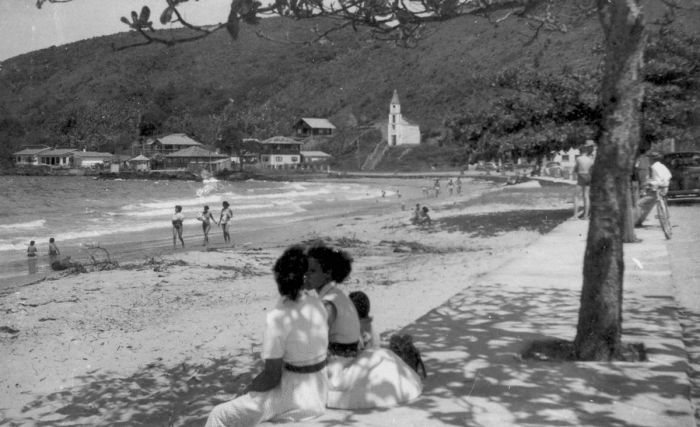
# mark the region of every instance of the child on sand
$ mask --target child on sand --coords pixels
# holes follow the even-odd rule
[[[32,240],[27,250],[27,256],[30,257],[36,257],[37,255],[38,250],[36,246],[35,245],[35,241]]]
[[[231,210],[227,201],[223,201],[222,205],[223,207],[221,211],[220,218],[218,224],[222,226],[223,235],[225,243],[230,243],[230,233],[229,235],[230,224],[233,214],[232,210]]]
[[[373,318],[369,316],[370,308],[370,301],[367,295],[361,291],[355,291],[348,294],[353,303],[360,319],[360,327],[361,341],[360,345],[362,349],[371,348],[379,348],[379,338],[372,325]]]

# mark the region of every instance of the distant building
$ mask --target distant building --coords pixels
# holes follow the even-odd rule
[[[204,145],[182,133],[177,133],[169,135],[147,140],[141,148],[141,154],[148,155],[159,153],[165,155],[184,149],[192,147],[201,147]]]
[[[39,165],[46,165],[55,168],[68,168],[72,167],[72,162],[73,154],[79,150],[68,148],[57,148],[44,151],[37,153]]]
[[[150,170],[150,159],[143,155],[139,155],[135,157],[126,161],[127,165],[131,168],[137,171],[146,171]]]
[[[388,129],[388,143],[390,146],[407,145],[417,145],[421,143],[420,129],[418,125],[412,123],[404,117],[401,112],[401,108],[399,98],[396,90],[394,90],[392,98],[390,102]]]
[[[328,120],[324,118],[301,118],[294,126],[295,136],[297,137],[304,138],[318,136],[328,137],[333,135],[336,129],[336,127]]]
[[[78,168],[87,168],[94,167],[100,165],[104,165],[112,162],[113,156],[111,153],[96,152],[84,151],[76,151],[72,153],[72,166]]]
[[[38,155],[43,152],[51,150],[51,148],[47,146],[42,145],[40,146],[26,146],[20,151],[13,153],[13,156],[16,166],[39,166],[39,159]]]
[[[169,154],[164,157],[164,166],[167,168],[183,169],[201,166],[203,168],[208,168],[211,163],[221,160],[228,160],[228,168],[230,169],[231,162],[229,156],[216,153],[199,146],[192,146]]]
[[[268,168],[297,168],[301,162],[301,155],[300,148],[302,143],[291,138],[282,136],[276,136],[260,142],[260,161],[262,166]]]
[[[322,163],[328,162],[332,157],[331,155],[321,151],[301,151],[301,162],[305,164],[309,164]]]

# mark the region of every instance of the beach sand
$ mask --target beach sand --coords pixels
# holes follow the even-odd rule
[[[571,217],[571,187],[542,187],[534,181],[512,186],[484,182],[481,190],[471,195],[424,199],[417,181],[401,182],[403,198],[317,212],[298,220],[257,230],[234,230],[234,247],[169,251],[164,248],[141,253],[112,270],[66,275],[56,274],[33,283],[17,283],[3,288],[0,297],[1,374],[0,381],[0,425],[203,425],[210,407],[229,398],[247,383],[259,366],[259,351],[266,310],[274,304],[277,293],[270,267],[288,244],[318,239],[347,250],[354,257],[353,272],[344,287],[346,291],[363,290],[371,297],[373,321],[384,339],[471,284],[473,279],[501,266],[557,224]],[[434,225],[420,228],[409,223],[414,203],[429,204]]]

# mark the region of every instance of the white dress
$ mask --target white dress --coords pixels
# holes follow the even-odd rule
[[[321,415],[325,410],[328,379],[326,368],[312,373],[298,373],[283,369],[281,383],[273,389],[265,392],[250,392],[231,401],[218,405],[212,410],[205,427],[244,426],[253,426],[267,420],[282,421],[300,421]],[[282,358],[286,364],[297,366],[307,366],[316,364],[326,359],[328,342],[327,313],[320,300],[315,294],[303,292],[295,302],[282,297],[276,307],[268,314],[261,355],[263,359],[275,359]]]
[[[369,348],[362,351],[355,357],[329,356],[328,365],[329,386],[327,407],[338,409],[361,409],[396,406],[414,399],[421,394],[423,385],[419,376],[391,350],[380,348]],[[339,314],[330,331],[331,340],[342,344],[360,341],[360,322],[351,300],[334,285],[328,285],[319,293],[322,299],[333,303]]]

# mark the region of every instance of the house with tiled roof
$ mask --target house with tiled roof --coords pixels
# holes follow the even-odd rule
[[[146,155],[158,153],[165,155],[184,149],[192,147],[202,147],[203,144],[182,133],[177,133],[147,140],[144,145],[142,154]]]
[[[218,171],[226,168],[231,169],[231,162],[229,156],[210,151],[202,146],[192,146],[174,152],[169,154],[164,157],[164,166],[169,169],[178,169],[185,168],[190,169],[203,168],[207,168],[211,165],[215,165]]]
[[[79,150],[71,148],[55,148],[50,150],[42,151],[37,154],[39,165],[46,165],[55,168],[72,168],[72,162],[73,154]]]
[[[13,158],[16,166],[39,166],[39,159],[38,154],[47,151],[51,150],[51,148],[44,145],[38,146],[26,146],[22,147],[23,149],[17,152],[13,153]]]
[[[328,137],[332,136],[337,128],[327,119],[323,118],[302,118],[297,121],[293,127],[296,137],[303,138],[319,136]]]
[[[301,147],[303,143],[292,138],[281,136],[276,136],[260,142],[260,162],[263,167],[270,168],[297,168],[301,162]]]
[[[111,153],[87,151],[75,151],[72,155],[72,166],[78,168],[89,168],[97,166],[100,166],[111,163],[113,159],[113,155]]]

